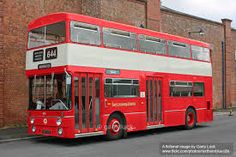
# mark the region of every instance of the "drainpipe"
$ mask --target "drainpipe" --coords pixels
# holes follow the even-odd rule
[[[225,92],[225,47],[224,43],[225,45],[224,41],[221,42],[222,52],[222,108],[225,109],[226,109],[226,105]]]

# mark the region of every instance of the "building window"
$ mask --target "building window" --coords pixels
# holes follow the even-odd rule
[[[71,31],[71,41],[74,42],[85,44],[98,45],[102,44],[101,43],[100,38],[100,31],[99,26],[88,24],[85,23],[72,21],[70,25]]]
[[[103,35],[104,45],[107,47],[119,48],[123,49],[132,50],[136,50],[136,37],[135,33],[128,32],[115,29],[105,28],[103,28]]]
[[[192,96],[192,82],[188,82],[176,81],[170,81],[170,96],[177,97],[185,97]]]
[[[209,61],[210,61],[210,50],[207,48],[200,47],[198,46],[193,46],[192,44],[191,48],[192,52],[192,58],[196,60]]]
[[[123,97],[121,98],[128,97],[138,97],[139,95],[139,82],[138,80],[128,79],[114,79],[108,78],[106,79],[105,80],[105,97],[110,98]]]
[[[185,58],[189,58],[191,57],[190,52],[190,46],[187,44],[177,42],[169,41],[168,44],[168,50],[169,50],[168,52],[170,56]]]
[[[157,38],[143,35],[139,35],[139,39],[140,49],[141,51],[146,53],[147,52],[155,54],[166,54],[166,41],[158,38]]]
[[[195,82],[194,84],[193,91],[193,95],[196,96],[204,96],[204,83],[200,82]]]

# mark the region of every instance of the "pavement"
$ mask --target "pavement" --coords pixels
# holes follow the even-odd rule
[[[42,136],[38,136],[30,135],[27,133],[27,127],[19,127],[15,128],[6,128],[0,129],[0,143],[7,142],[22,140],[32,139],[37,138],[42,138]],[[222,110],[224,111],[222,111],[214,112],[214,116],[227,115],[229,115],[229,113],[230,112]],[[234,112],[235,114],[235,109]],[[235,116],[236,116],[236,115],[232,115]]]
[[[9,142],[21,140],[24,140],[36,138],[41,138],[41,136],[33,136],[28,134],[27,131],[27,127],[18,127],[14,128],[6,128],[0,129],[0,143]]]

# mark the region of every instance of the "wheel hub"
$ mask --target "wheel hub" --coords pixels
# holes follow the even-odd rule
[[[193,126],[194,121],[193,114],[191,113],[189,113],[187,117],[188,124],[191,126],[192,124]]]
[[[120,130],[120,125],[119,121],[116,120],[112,121],[112,123],[111,128],[114,133],[118,133]]]

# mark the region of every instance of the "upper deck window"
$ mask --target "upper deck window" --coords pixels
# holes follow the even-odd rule
[[[117,29],[103,28],[103,32],[104,44],[106,47],[111,47],[124,49],[131,50],[136,50],[136,35],[134,33],[118,30]]]
[[[177,42],[169,41],[168,43],[169,55],[172,56],[185,58],[189,58],[191,57],[190,52],[190,46],[186,44]]]
[[[74,42],[82,43],[84,44],[99,45],[101,44],[100,37],[100,30],[98,26],[90,24],[86,24],[86,23],[72,21],[70,25],[71,31],[71,41]]]
[[[143,35],[139,35],[140,50],[143,52],[147,52],[155,54],[166,54],[166,41],[162,39],[157,38]]]
[[[192,52],[192,58],[198,60],[206,61],[210,61],[210,50],[207,48],[200,47],[198,46],[193,46],[192,44],[191,48]]]
[[[28,47],[29,49],[32,48],[54,44],[60,43],[65,41],[66,35],[66,29],[65,22],[59,22],[54,24],[48,25],[31,30],[28,35]]]

